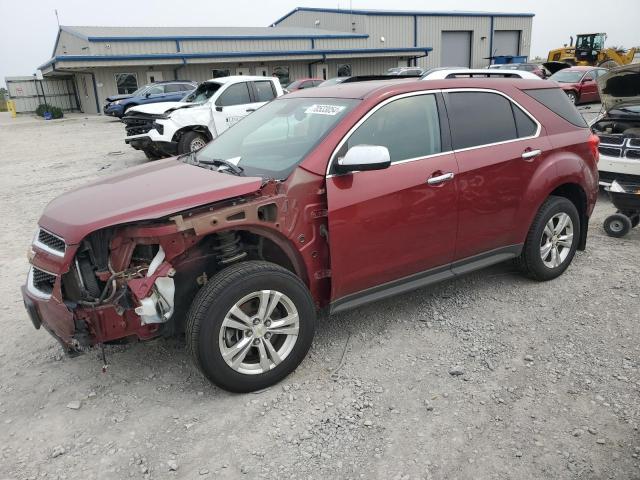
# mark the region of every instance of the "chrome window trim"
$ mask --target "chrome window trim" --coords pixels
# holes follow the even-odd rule
[[[396,165],[402,164],[419,160],[423,160],[448,154],[467,151],[471,150],[537,138],[541,135],[542,126],[535,116],[533,115],[518,102],[508,95],[500,91],[487,88],[455,88],[453,89],[431,89],[405,93],[389,98],[377,105],[358,121],[344,136],[333,151],[330,157],[325,174],[326,179],[341,175],[339,174],[330,174],[331,168],[336,159],[336,155],[357,128],[379,109],[391,102],[399,99],[414,96],[439,93],[474,92],[494,93],[502,96],[517,106],[527,116],[536,124],[536,131],[534,135],[496,142],[458,149],[454,149],[425,156],[411,158],[391,163],[390,168]],[[355,170],[352,174],[361,173]]]
[[[34,296],[46,300],[50,299],[52,294],[48,294],[36,288],[33,282],[33,269],[37,268],[42,271],[57,278],[57,275],[42,269],[38,267],[31,265],[29,270],[27,282],[27,290]]]
[[[58,236],[47,230],[40,227],[38,227],[33,241],[33,245],[39,249],[56,256],[60,257],[64,257],[66,252],[66,243],[62,237]],[[56,250],[41,242],[40,243],[39,236],[41,230],[55,237],[64,243],[65,247],[64,251],[60,251]]]
[[[435,94],[441,92],[441,89],[430,89],[428,90],[422,90],[414,92],[410,92],[394,96],[387,99],[377,105],[368,112],[346,133],[333,151],[330,157],[325,174],[326,179],[335,176],[339,176],[339,174],[329,174],[334,161],[336,161],[336,154],[343,146],[354,132],[371,116],[381,108],[390,103],[396,100],[409,97],[430,94]],[[398,164],[439,156],[452,153],[452,149],[447,151],[420,157],[411,158],[391,163],[390,168]],[[353,174],[360,172],[351,172]]]

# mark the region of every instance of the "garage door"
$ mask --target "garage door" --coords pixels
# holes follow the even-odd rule
[[[441,54],[441,66],[471,67],[471,31],[442,31]]]
[[[495,31],[493,43],[494,56],[503,56],[507,55],[515,56],[519,55],[520,32],[519,30],[511,31],[505,30],[507,31]]]

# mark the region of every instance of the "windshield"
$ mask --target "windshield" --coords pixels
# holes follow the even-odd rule
[[[226,131],[197,153],[195,157],[196,162],[212,162],[216,160],[223,160],[233,163],[242,168],[246,176],[260,176],[266,178],[285,179],[302,160],[359,101],[351,99],[316,98],[289,98],[285,97],[268,103]]]
[[[193,103],[203,103],[213,96],[216,91],[221,87],[221,84],[214,82],[204,82],[198,86],[196,90],[187,96],[183,100],[184,102]]]
[[[287,85],[286,88],[290,90],[296,88],[303,83],[302,82],[301,80],[296,80],[298,81],[294,81]]]
[[[568,71],[562,70],[552,75],[549,79],[561,83],[575,83],[579,82],[582,77],[584,72],[578,71]]]

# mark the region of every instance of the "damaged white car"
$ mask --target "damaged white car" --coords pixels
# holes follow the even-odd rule
[[[595,120],[591,125],[593,132],[599,136],[600,140],[599,153],[600,151],[599,172],[601,185],[610,185],[613,180],[640,183],[640,64],[632,64],[614,69],[597,79],[604,113]]]
[[[130,108],[122,120],[126,127],[127,136],[125,142],[134,148],[143,151],[150,160],[198,150],[231,126],[272,99],[284,94],[283,90],[278,79],[274,77],[250,76],[227,76],[206,81],[200,84],[195,91],[180,102],[170,102],[149,104]]]

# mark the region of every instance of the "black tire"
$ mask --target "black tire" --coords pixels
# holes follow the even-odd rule
[[[197,294],[187,314],[186,323],[186,336],[187,348],[199,369],[211,382],[228,391],[242,393],[259,390],[275,384],[295,370],[305,357],[312,343],[316,324],[316,311],[314,302],[307,288],[301,280],[289,271],[275,264],[262,261],[247,261],[230,266],[213,276]],[[224,360],[219,343],[222,325],[225,317],[231,308],[243,297],[263,290],[274,290],[287,296],[295,306],[299,319],[299,330],[293,348],[283,361],[264,373],[250,374],[242,373],[234,369]]]
[[[529,230],[521,255],[514,261],[522,273],[537,281],[547,281],[558,277],[568,268],[576,252],[580,237],[581,227],[579,214],[574,204],[564,197],[550,196],[542,205],[536,215]],[[552,267],[547,266],[542,259],[540,250],[546,224],[558,213],[566,213],[571,220],[573,227],[572,243],[564,260],[558,266]]]
[[[202,134],[194,131],[188,131],[183,134],[180,139],[178,143],[178,154],[184,154],[188,153],[192,151],[198,150],[208,143],[208,139]]]
[[[606,218],[604,222],[603,227],[608,236],[619,238],[625,236],[633,227],[631,219],[625,215],[621,213],[617,213],[611,215]]]
[[[630,216],[631,223],[631,227],[633,228],[637,227],[640,223],[640,214],[638,214],[631,217]]]

